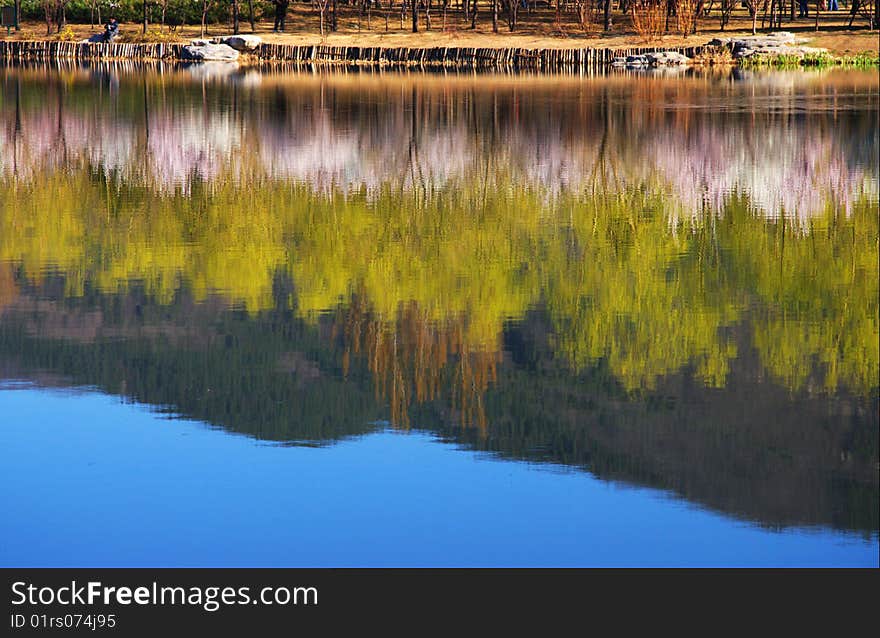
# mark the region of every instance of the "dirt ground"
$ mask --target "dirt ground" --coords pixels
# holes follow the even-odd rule
[[[541,9],[530,15],[523,10],[516,32],[510,33],[502,22],[498,34],[492,33],[490,16],[480,15],[475,31],[462,20],[459,12],[450,12],[444,20],[442,15],[432,15],[431,30],[426,30],[423,19],[420,24],[421,32],[413,35],[408,19],[402,25],[399,10],[392,12],[375,11],[370,15],[358,16],[355,9],[340,8],[339,31],[321,36],[319,16],[306,6],[291,8],[285,34],[273,33],[271,18],[256,22],[255,30],[266,42],[308,45],[323,43],[336,46],[435,47],[521,47],[525,48],[628,47],[646,44],[632,30],[628,16],[614,15],[615,23],[612,33],[604,34],[600,23],[591,23],[585,28],[576,22],[572,14],[564,14],[559,24],[555,24],[552,10]],[[880,51],[878,31],[868,31],[866,19],[858,17],[850,30],[848,11],[821,13],[819,31],[815,30],[815,18],[784,20],[783,28],[807,39],[809,45],[824,48],[835,54],[852,54],[868,51]],[[688,36],[668,35],[647,44],[672,47],[703,44],[714,37],[750,33],[752,23],[744,9],[739,9],[724,32],[719,30],[719,16],[715,12],[700,20],[697,34]],[[3,30],[0,39],[46,39],[46,23],[30,22],[22,25],[22,30],[9,36]],[[167,39],[185,41],[201,35],[199,25],[173,29],[151,24],[150,30],[163,32]],[[76,38],[83,39],[101,30],[99,26],[70,24]],[[209,25],[207,35],[214,36],[232,33],[231,25]],[[141,24],[124,24],[121,29],[123,35],[137,36],[142,30]],[[241,25],[241,33],[251,33],[250,26],[246,20]]]

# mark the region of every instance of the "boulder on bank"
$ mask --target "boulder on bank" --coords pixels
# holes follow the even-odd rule
[[[678,52],[672,51],[662,51],[624,57],[615,57],[612,63],[613,67],[641,68],[656,67],[664,67],[681,66],[690,64],[692,60],[688,57]]]
[[[776,32],[766,35],[744,36],[724,38],[717,38],[710,41],[709,45],[726,47],[730,49],[734,58],[747,58],[755,56],[790,56],[803,57],[807,55],[813,55],[827,53],[825,49],[803,46],[804,39],[799,38],[790,32]]]
[[[219,42],[228,46],[240,52],[252,52],[258,50],[262,43],[261,36],[253,35],[233,35],[219,38]]]
[[[212,43],[206,40],[197,40],[192,41],[190,45],[183,47],[181,57],[186,60],[203,61],[236,61],[239,56],[239,51],[225,44],[216,43]]]
[[[637,55],[633,56],[627,56],[625,60],[625,66],[634,68],[639,67],[645,67],[649,66],[649,61],[645,55]]]
[[[738,43],[750,43],[756,46],[791,46],[796,44],[801,41],[793,33],[784,31],[767,34],[749,36],[737,36],[721,38],[716,38],[710,41],[708,45],[717,46],[727,46],[732,48]]]
[[[652,66],[678,66],[685,65],[691,62],[691,59],[681,53],[673,51],[660,51],[662,52],[648,53],[646,56]]]
[[[753,47],[745,46],[733,50],[733,54],[734,58],[746,58],[756,56],[760,57],[767,56],[793,56],[798,58],[802,58],[808,55],[818,55],[827,54],[827,49],[803,46],[783,47]]]

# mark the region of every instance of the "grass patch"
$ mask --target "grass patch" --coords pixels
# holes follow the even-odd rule
[[[127,31],[121,32],[115,42],[140,44],[147,43],[173,43],[180,42],[181,38],[176,34],[170,31],[164,31],[157,28],[149,28],[146,34],[141,31]]]
[[[693,58],[693,64],[703,66],[728,66],[737,64],[737,60],[734,58],[730,48],[723,46],[717,47],[707,47]]]
[[[754,56],[741,59],[740,66],[749,69],[760,69],[833,68],[837,67],[854,68],[875,68],[880,66],[880,59],[876,52],[865,52],[854,55],[834,56],[827,53],[806,54],[802,57],[796,55]]]

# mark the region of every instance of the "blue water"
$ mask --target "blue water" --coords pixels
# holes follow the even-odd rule
[[[54,391],[28,386],[0,391],[0,500],[4,521],[0,535],[0,566],[679,566],[879,566],[879,539],[822,529],[773,531],[703,510],[660,491],[628,487],[599,480],[585,472],[498,459],[451,445],[425,434],[385,431],[319,448],[280,446],[221,431],[194,421],[175,419],[97,392]]]

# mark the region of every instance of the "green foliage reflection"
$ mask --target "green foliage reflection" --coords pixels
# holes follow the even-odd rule
[[[310,322],[326,312],[347,312],[355,295],[380,332],[423,329],[454,336],[455,352],[498,354],[505,323],[522,319],[530,308],[543,304],[552,318],[555,349],[576,371],[602,361],[626,390],[651,389],[661,377],[689,366],[707,386],[723,386],[731,359],[739,355],[727,329],[748,322],[753,345],[768,373],[793,391],[845,388],[864,395],[878,384],[878,219],[875,202],[863,197],[848,215],[829,204],[825,213],[796,223],[757,214],[744,196],[731,195],[721,209],[684,219],[676,202],[655,187],[628,188],[612,194],[593,190],[551,192],[519,185],[501,171],[429,189],[406,188],[387,183],[372,191],[316,190],[304,184],[246,173],[199,183],[169,194],[82,167],[22,183],[9,179],[0,184],[0,260],[20,266],[28,280],[38,283],[48,272],[63,272],[69,297],[81,295],[87,284],[103,292],[123,291],[134,281],[162,304],[171,303],[179,287],[186,286],[199,301],[215,295],[252,314],[285,304]],[[295,293],[281,300],[272,285],[279,274],[291,277]],[[442,356],[426,365],[447,365]]]

